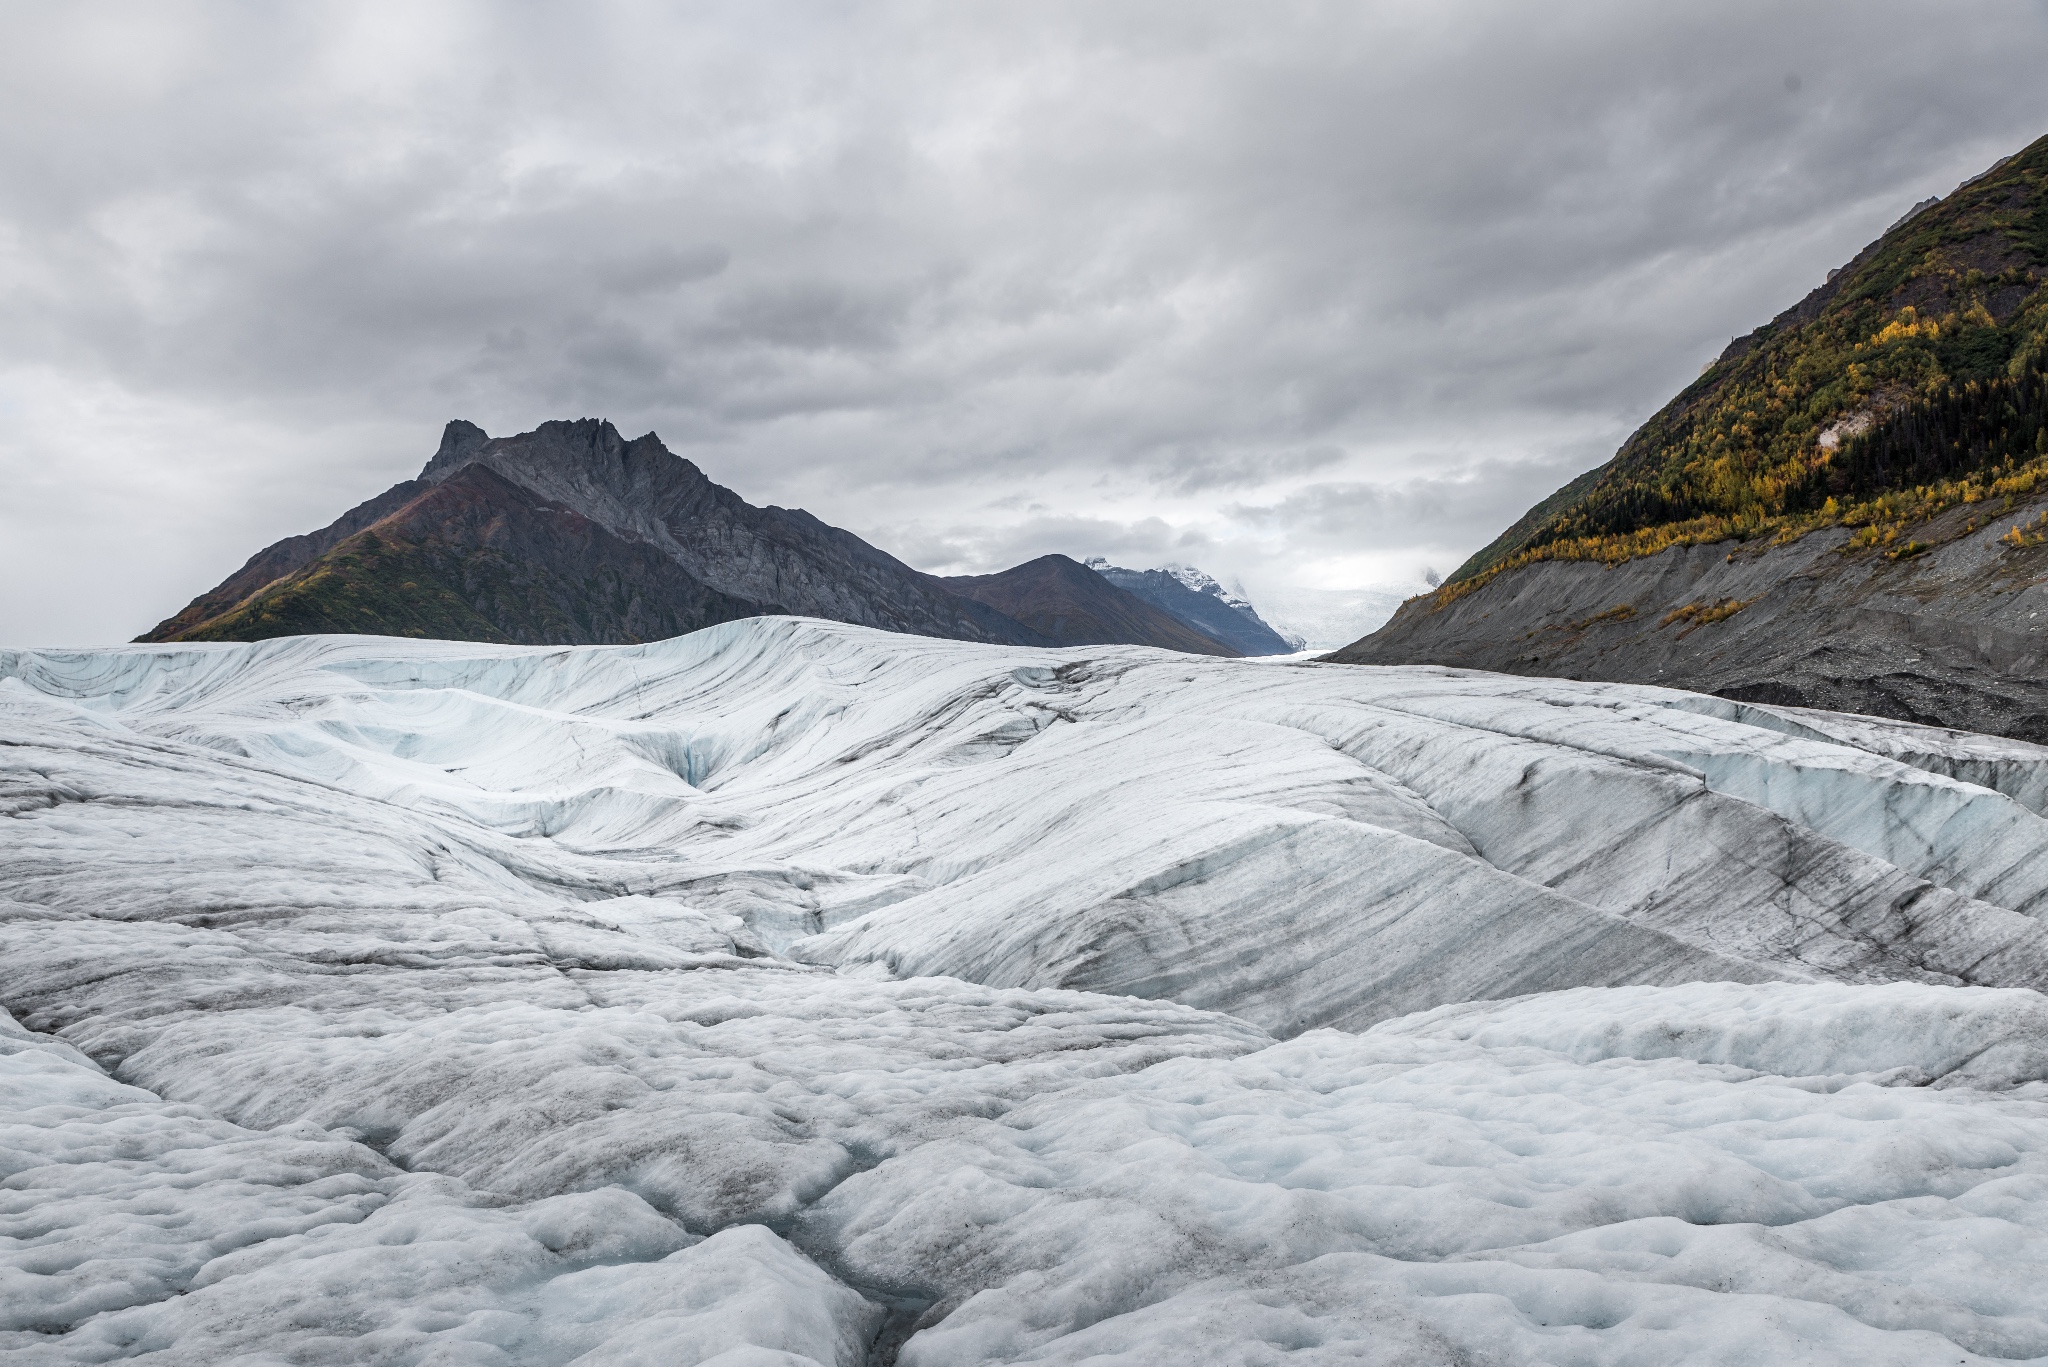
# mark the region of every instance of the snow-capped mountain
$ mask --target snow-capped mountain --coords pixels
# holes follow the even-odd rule
[[[1209,638],[1225,644],[1247,657],[1290,653],[1299,648],[1299,643],[1274,631],[1243,596],[1226,590],[1202,570],[1176,564],[1143,571],[1111,565],[1104,557],[1091,557],[1085,564],[1101,578],[1169,614]]]
[[[1159,568],[1191,591],[1214,598],[1248,618],[1263,624],[1263,620],[1249,601],[1240,594],[1227,590],[1211,576],[1198,568],[1169,562]]]
[[[339,636],[0,656],[0,1335],[0,1355],[26,1363],[366,1362],[404,1364],[1322,1363],[2007,1362],[2048,1356],[2047,750],[2017,742],[1661,690],[1412,668],[1264,665],[1129,647],[1042,649],[921,639],[817,620],[754,618],[643,647],[537,648]]]
[[[1042,643],[1064,645],[1120,643],[1146,645],[1192,653],[1228,657],[1246,653],[1230,635],[1208,631],[1155,602],[1156,597],[1124,586],[1063,555],[1048,555],[991,575],[932,577],[933,582],[962,597],[989,606],[1033,632]]]

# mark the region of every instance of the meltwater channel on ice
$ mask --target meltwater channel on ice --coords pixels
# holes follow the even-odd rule
[[[651,646],[545,649],[341,637],[0,655],[0,1363],[695,1364],[1851,1364],[2048,1363],[2048,841],[2048,751],[2021,743],[1661,690],[1456,672],[1197,659],[1137,648],[989,648],[780,617],[738,622]]]

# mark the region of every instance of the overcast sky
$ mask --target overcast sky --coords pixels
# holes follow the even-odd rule
[[[927,571],[979,573],[1053,550],[1144,566],[1180,559],[1259,591],[1415,582],[1425,564],[1448,570],[1544,493],[1603,459],[1728,341],[1794,301],[1908,208],[2048,131],[2048,3],[1376,3],[640,4],[0,4],[0,644],[87,643],[131,638],[282,536],[312,529],[421,466],[451,416],[506,435],[552,417],[607,416],[630,437],[649,430],[753,502],[803,506]]]

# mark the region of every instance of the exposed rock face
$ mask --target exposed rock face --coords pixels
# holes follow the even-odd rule
[[[1009,644],[1047,644],[1046,638],[800,510],[754,507],[670,452],[651,434],[629,442],[607,421],[546,422],[533,432],[494,440],[472,423],[453,421],[419,478],[396,485],[318,532],[278,542],[141,640],[245,640],[320,632],[406,635],[538,644],[594,644],[655,639],[750,615],[788,612],[924,635]]]
[[[1089,567],[1113,584],[1199,632],[1245,656],[1288,654],[1296,647],[1271,628],[1245,600],[1227,597],[1214,580],[1198,571],[1158,569],[1140,571],[1111,565],[1100,559],[1088,561]]]
[[[921,635],[1018,644],[1045,643],[976,601],[962,598],[846,531],[830,526],[801,509],[757,508],[706,477],[693,463],[672,455],[652,433],[627,442],[609,422],[545,422],[532,433],[492,441],[470,423],[450,424],[440,451],[421,473],[421,481],[433,484],[471,463],[485,465],[548,500],[573,509],[624,536],[638,538],[666,553],[688,572],[718,591],[794,613]]]
[[[1379,631],[1327,658],[1341,663],[1448,665],[1554,677],[1669,684],[1754,701],[1854,712],[2048,743],[2048,544],[2013,545],[2009,529],[2035,523],[2048,497],[1991,516],[1970,507],[1956,509],[1915,531],[1932,549],[1893,561],[1881,549],[1847,549],[1848,531],[1815,532],[1791,544],[1759,549],[1733,543],[1675,548],[1610,567],[1588,562],[1544,561],[1516,570],[1440,607],[1434,595],[1412,599]]]
[[[1148,645],[1190,653],[1234,657],[1247,652],[1197,629],[1117,585],[1071,558],[1055,553],[992,575],[947,577],[934,582],[1004,613],[1057,645],[1131,644]]]

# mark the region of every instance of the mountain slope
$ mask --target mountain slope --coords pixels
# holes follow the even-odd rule
[[[1918,207],[1798,304],[1741,339],[1625,443],[1614,459],[1543,500],[1433,593],[1407,603],[1385,627],[1329,658],[1349,663],[1435,663],[1601,679],[1651,681],[1776,702],[1855,710],[2017,736],[2048,739],[2048,687],[2038,684],[2042,561],[2035,548],[2048,521],[2048,137],[1938,200]]]
[[[1698,379],[1635,433],[1608,464],[1560,489],[1457,570],[1447,590],[1501,567],[1547,559],[1617,560],[1687,544],[1837,525],[1889,527],[1928,511],[1912,499],[1871,506],[1877,496],[2019,467],[2047,454],[2048,272],[2048,138],[2043,138],[1935,203],[1920,205],[1803,300],[1730,346]],[[1921,502],[1959,502],[1964,491],[1930,489]]]
[[[1086,563],[1108,581],[1199,632],[1249,657],[1290,653],[1295,647],[1270,627],[1245,600],[1228,597],[1214,579],[1200,571],[1181,567],[1140,571],[1109,565],[1105,560],[1092,559]]]
[[[1245,652],[1194,628],[1113,583],[1068,556],[1052,554],[992,575],[941,577],[934,582],[999,611],[1058,645],[1139,644],[1203,655],[1235,657]]]
[[[1915,531],[1935,548],[1898,561],[1854,549],[1843,529],[1815,532],[1789,545],[1751,549],[1721,545],[1678,547],[1611,567],[1589,562],[1548,562],[1521,568],[1438,608],[1427,597],[1411,600],[1380,630],[1327,658],[1343,663],[1440,665],[1555,677],[1665,684],[1757,702],[1855,712],[2048,743],[2048,545],[2010,545],[2010,523],[2041,524],[2048,500],[2036,498],[1969,532],[1970,509],[1957,509]]]
[[[712,590],[652,546],[620,537],[580,514],[549,505],[484,465],[469,465],[420,493],[394,512],[324,550],[216,615],[184,628],[168,639],[227,641],[322,633],[393,635],[529,644],[568,644],[654,640],[745,617],[782,610]]]
[[[609,422],[547,422],[533,432],[496,440],[466,421],[448,423],[439,449],[417,478],[394,486],[316,533],[282,540],[140,639],[147,641],[256,639],[279,635],[332,631],[557,644],[605,643],[649,639],[765,611],[811,615],[909,633],[1010,644],[1046,644],[1044,638],[975,600],[959,596],[855,537],[800,510],[754,507],[667,450],[652,433],[627,442]]]
[[[286,538],[252,556],[241,569],[138,639],[148,641],[184,639],[184,633],[229,613],[266,586],[306,566],[344,540],[403,508],[431,486],[419,480],[406,480],[355,507],[324,528],[308,534]]]

